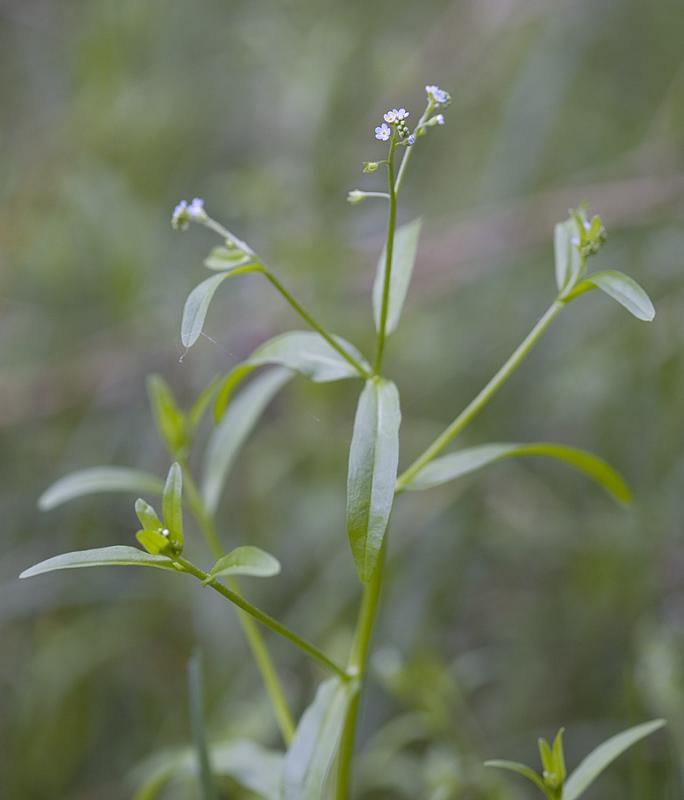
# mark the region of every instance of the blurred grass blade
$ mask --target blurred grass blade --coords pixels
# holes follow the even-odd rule
[[[188,676],[188,685],[191,725],[200,782],[202,800],[219,800],[212,772],[207,744],[207,739],[204,716],[204,694],[202,668],[202,660],[200,654],[196,653],[189,661],[187,670]]]
[[[170,388],[166,382],[161,376],[154,374],[147,378],[147,387],[149,400],[157,428],[162,439],[170,452],[176,454],[186,443],[186,426],[185,415],[178,407]]]
[[[172,539],[181,546],[183,542],[182,488],[182,472],[179,463],[173,463],[170,468],[164,488],[162,502],[162,510],[163,520],[166,527],[170,531]]]
[[[324,339],[318,333],[306,331],[292,331],[277,336],[258,347],[251,356],[232,370],[225,379],[216,399],[215,418],[220,420],[236,387],[256,368],[269,365],[279,365],[295,371],[315,382],[328,382],[351,378],[358,378],[360,373],[346,360]],[[360,363],[366,368],[371,369],[358,350],[340,337],[335,337],[336,341]]]
[[[375,377],[366,383],[358,403],[350,451],[347,490],[347,530],[359,577],[364,582],[370,580],[378,560],[393,503],[399,452],[399,428],[401,418],[398,393],[394,383]]]
[[[52,509],[72,499],[91,494],[115,492],[150,493],[161,494],[164,485],[158,477],[146,472],[125,467],[107,466],[99,466],[75,472],[63,477],[57,481],[42,494],[38,501],[39,508],[44,511]]]
[[[281,800],[281,791],[283,756],[280,752],[268,750],[251,741],[240,739],[209,745],[210,762],[214,776],[228,777],[265,800]],[[133,800],[155,800],[170,781],[182,777],[197,776],[195,750],[184,748],[160,753],[149,758],[136,768],[131,777],[138,788]]]
[[[346,713],[354,690],[348,683],[344,683],[337,679],[332,679],[320,684],[314,700],[304,713],[297,728],[294,739],[286,755],[283,770],[283,800],[319,800],[327,796],[325,790],[330,769],[336,753]]]
[[[665,725],[667,721],[660,719],[636,726],[612,737],[600,745],[586,757],[572,773],[565,784],[563,792],[563,800],[577,800],[599,775],[604,770],[627,749],[642,739],[648,736]]]
[[[422,220],[419,218],[407,224],[397,228],[394,241],[392,261],[391,278],[386,326],[386,335],[391,334],[397,327],[410,283],[416,256]],[[384,247],[378,263],[373,290],[373,307],[375,327],[379,331],[382,306],[382,302],[386,262],[386,247]]]
[[[570,300],[596,287],[615,300],[625,308],[634,316],[643,321],[652,321],[655,317],[655,309],[650,298],[643,288],[634,279],[619,271],[612,270],[594,273],[581,282],[566,299]]]
[[[437,458],[425,467],[406,488],[410,490],[420,490],[433,487],[466,475],[493,463],[509,458],[524,456],[535,456],[550,457],[568,464],[592,479],[619,502],[626,504],[630,503],[632,499],[631,491],[621,475],[604,460],[586,451],[572,447],[550,443],[519,444],[511,443],[494,443],[466,449]]]
[[[206,410],[210,404],[221,382],[221,376],[216,375],[200,394],[190,410],[188,416],[190,427],[193,432],[198,426]]]
[[[281,565],[275,557],[260,548],[253,546],[241,546],[219,559],[208,573],[205,582],[217,577],[232,575],[245,575],[259,577],[271,577],[281,572]]]
[[[76,551],[63,554],[44,560],[22,572],[19,577],[26,578],[53,571],[68,569],[107,566],[143,566],[176,570],[172,560],[164,556],[153,555],[133,547],[119,545],[114,546]]]
[[[205,452],[202,475],[201,492],[207,509],[211,514],[216,511],[227,476],[240,448],[251,432],[267,405],[284,384],[294,376],[290,370],[277,368],[259,376],[242,391],[231,405],[220,423],[212,433]]]
[[[531,768],[521,763],[505,760],[490,760],[485,762],[484,766],[495,768],[502,769],[514,772],[528,779],[533,783],[546,795],[546,788],[540,776]]]
[[[238,264],[228,268],[216,275],[211,276],[199,284],[191,291],[186,300],[183,311],[181,327],[181,342],[187,348],[193,347],[202,332],[209,306],[217,289],[227,279],[238,275],[262,270],[262,266],[255,263],[244,265]]]

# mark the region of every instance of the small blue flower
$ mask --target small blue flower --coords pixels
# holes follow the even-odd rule
[[[188,207],[187,210],[188,217],[193,221],[200,222],[206,220],[207,215],[204,209],[204,201],[200,198],[194,198]]]
[[[443,125],[445,124],[445,120],[443,115],[442,114],[438,114],[435,118],[437,126],[438,125]]]
[[[179,230],[185,230],[188,226],[189,219],[188,212],[188,204],[186,200],[181,200],[174,209],[172,216],[171,223],[173,228]]]
[[[426,85],[425,89],[428,96],[434,102],[437,107],[448,104],[451,100],[449,93],[435,85]]]
[[[407,141],[409,146],[411,146],[415,144],[416,139],[415,135],[411,134],[408,138]]]
[[[384,114],[384,118],[385,122],[393,124],[393,123],[397,123],[402,121],[408,117],[410,113],[403,107],[399,109],[394,108],[388,111]]]
[[[382,125],[375,128],[375,138],[381,141],[386,141],[390,138],[391,134],[391,129],[387,124],[383,123]]]

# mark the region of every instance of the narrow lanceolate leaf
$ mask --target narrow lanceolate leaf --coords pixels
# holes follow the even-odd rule
[[[220,419],[236,387],[256,368],[268,365],[279,365],[299,373],[315,382],[328,382],[359,377],[357,370],[318,333],[306,331],[293,331],[278,336],[264,343],[247,359],[229,373],[219,391],[216,399],[215,416]],[[339,337],[335,337],[338,344],[364,367],[370,371],[370,367],[359,352],[350,344]]]
[[[221,382],[221,376],[217,375],[212,380],[199,395],[188,414],[188,418],[191,430],[194,431],[200,423],[205,412],[211,403],[216,393]]]
[[[581,259],[577,243],[579,234],[576,221],[572,218],[556,225],[554,231],[554,248],[556,281],[558,290],[561,291],[575,280],[581,270]]]
[[[175,543],[181,545],[183,541],[182,500],[182,472],[179,463],[173,463],[169,471],[164,489],[162,501],[162,509],[164,524],[168,528]]]
[[[157,428],[162,439],[171,453],[177,453],[186,443],[186,427],[185,416],[176,404],[175,399],[168,385],[160,375],[150,375],[147,380],[147,388],[150,403]]]
[[[386,325],[386,335],[391,334],[397,327],[410,282],[414,266],[422,221],[419,217],[418,219],[396,229],[393,250],[390,289]],[[378,331],[380,326],[386,263],[386,249],[383,250],[378,263],[373,290],[373,307],[375,326]]]
[[[292,743],[286,755],[283,770],[283,800],[319,800],[327,795],[325,791],[328,777],[337,749],[343,724],[354,689],[348,684],[332,678],[320,685],[314,701],[304,713],[298,726]]]
[[[633,727],[609,739],[600,745],[583,760],[570,776],[564,786],[563,793],[563,800],[577,800],[602,772],[619,756],[630,747],[639,741],[662,727],[666,724],[665,720],[659,719]]]
[[[509,443],[494,443],[466,449],[435,459],[422,470],[406,488],[410,490],[420,490],[430,488],[461,477],[495,462],[510,458],[522,456],[540,456],[553,458],[568,464],[589,477],[620,502],[627,504],[632,498],[630,489],[620,474],[602,459],[588,452],[576,448],[550,443],[518,444]]]
[[[645,321],[652,321],[655,317],[655,308],[647,293],[634,279],[621,272],[612,270],[594,273],[581,282],[569,296],[569,300],[595,288],[599,289],[619,303],[638,319]]]
[[[141,498],[139,498],[135,504],[135,511],[140,523],[145,530],[159,530],[163,527],[162,523],[153,507]]]
[[[212,579],[223,576],[236,575],[245,575],[259,577],[269,577],[278,574],[282,568],[276,558],[262,549],[252,546],[240,546],[218,560],[207,575],[204,583],[208,583]]]
[[[61,478],[46,490],[39,499],[38,505],[41,510],[46,511],[56,507],[70,500],[86,495],[99,493],[118,492],[147,493],[161,493],[163,486],[162,481],[154,475],[138,470],[112,466],[101,466],[75,472]]]
[[[108,547],[71,552],[56,556],[41,562],[31,567],[20,574],[19,578],[26,578],[53,571],[77,568],[108,566],[144,566],[175,570],[174,564],[170,558],[158,555],[153,555],[133,547],[125,546],[112,546]]]
[[[201,334],[209,306],[216,291],[223,281],[230,277],[251,272],[256,272],[262,269],[260,265],[254,264],[239,264],[228,267],[216,275],[209,277],[193,289],[186,300],[182,315],[181,334],[182,343],[187,349],[194,345]]]
[[[350,451],[347,490],[347,529],[358,573],[363,582],[370,580],[378,561],[391,510],[394,495],[399,449],[399,427],[401,418],[398,393],[394,383],[375,377],[366,383],[358,403]]]
[[[290,370],[276,368],[257,377],[236,398],[221,421],[211,434],[205,453],[202,476],[201,491],[207,510],[211,513],[216,512],[226,479],[240,449],[269,403],[284,384],[294,376]]]
[[[521,763],[504,760],[490,760],[485,762],[485,766],[512,771],[528,779],[533,783],[546,795],[546,788],[541,777],[531,768]]]

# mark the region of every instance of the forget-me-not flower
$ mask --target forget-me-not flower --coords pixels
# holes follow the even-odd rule
[[[375,138],[381,141],[386,141],[390,138],[391,134],[391,129],[385,122],[383,124],[375,128]]]
[[[425,88],[428,97],[432,99],[436,106],[447,105],[451,99],[449,93],[435,85],[426,85]]]

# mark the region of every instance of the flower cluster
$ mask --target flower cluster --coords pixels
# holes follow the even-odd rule
[[[425,88],[428,98],[436,108],[449,105],[451,99],[449,93],[435,85],[426,85]]]
[[[415,142],[415,137],[411,134],[405,120],[409,117],[409,112],[403,107],[398,109],[394,108],[389,110],[383,115],[384,121],[381,125],[375,128],[375,138],[381,141],[386,141],[391,137],[393,128],[396,130],[401,142],[406,144],[411,145]]]
[[[190,222],[204,222],[208,218],[204,208],[204,201],[200,198],[195,198],[189,203],[183,199],[178,203],[173,212],[171,222],[173,228],[179,230],[186,230]]]

